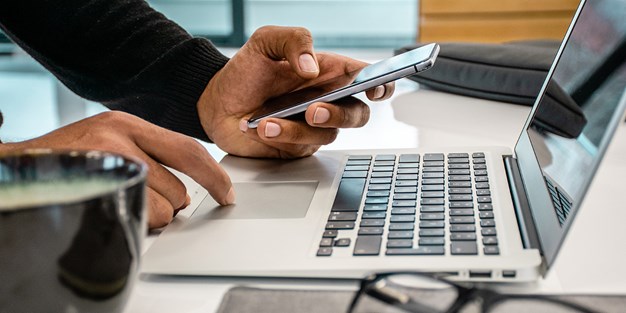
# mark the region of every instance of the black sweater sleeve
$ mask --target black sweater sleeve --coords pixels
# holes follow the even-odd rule
[[[88,99],[100,102],[112,109],[122,110],[139,116],[158,125],[205,140],[209,140],[200,125],[196,104],[208,81],[228,60],[208,40],[192,37],[179,26],[154,10],[144,0],[16,0],[12,1],[0,1],[0,25],[7,35],[49,70],[74,92]]]

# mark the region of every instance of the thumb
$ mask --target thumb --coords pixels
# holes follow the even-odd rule
[[[249,43],[267,57],[274,60],[281,60],[286,59],[294,71],[301,77],[305,79],[311,79],[317,77],[319,73],[319,68],[316,56],[313,50],[313,39],[311,33],[305,28],[295,27],[265,26],[257,30],[250,38]]]

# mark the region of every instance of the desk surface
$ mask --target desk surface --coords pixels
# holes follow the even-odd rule
[[[322,149],[408,148],[452,146],[513,146],[531,108],[526,107],[452,95],[428,90],[417,90],[412,83],[405,81],[399,83],[397,93],[388,101],[371,104],[372,111],[370,123],[361,129],[342,130],[337,140]],[[551,293],[571,292],[584,293],[617,293],[626,294],[626,250],[622,242],[626,236],[626,205],[618,200],[626,173],[626,124],[621,124],[596,178],[563,246],[555,265],[550,271],[546,278],[535,284],[523,286],[524,290]],[[290,288],[356,289],[357,283],[350,281],[335,281],[288,279],[199,278],[142,275],[136,285],[125,312],[216,312],[223,295],[230,287],[237,285]],[[225,154],[213,146],[206,146],[217,160]],[[155,240],[156,234],[147,239],[146,248]]]

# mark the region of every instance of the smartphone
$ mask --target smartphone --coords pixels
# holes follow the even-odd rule
[[[255,112],[248,122],[248,128],[256,128],[261,120],[269,117],[288,118],[304,112],[308,106],[316,102],[332,102],[372,88],[428,69],[432,67],[439,52],[439,45],[433,43],[403,53],[367,66],[359,70],[329,79],[313,86],[297,90],[268,100],[259,111]]]

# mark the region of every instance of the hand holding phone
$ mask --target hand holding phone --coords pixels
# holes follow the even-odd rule
[[[248,128],[256,128],[262,119],[271,117],[286,118],[304,112],[308,106],[316,102],[331,102],[413,74],[429,69],[434,63],[440,47],[436,44],[431,44],[412,50],[403,53],[370,65],[356,71],[332,78],[314,86],[301,89],[268,100],[248,121]]]

